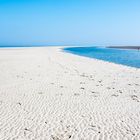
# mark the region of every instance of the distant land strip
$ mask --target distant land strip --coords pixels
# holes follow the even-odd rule
[[[110,46],[106,48],[114,48],[127,49],[133,49],[140,50],[140,46]]]

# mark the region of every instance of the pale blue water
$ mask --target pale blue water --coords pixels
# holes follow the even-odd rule
[[[102,60],[115,63],[118,64],[120,64],[133,67],[140,68],[140,51],[136,50],[121,49],[111,48],[92,47],[74,47],[70,48],[65,48],[64,50],[71,53],[87,57],[94,58],[101,60]]]

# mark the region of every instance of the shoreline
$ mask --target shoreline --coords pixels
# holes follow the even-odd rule
[[[92,59],[96,59],[97,60],[106,62],[119,65],[125,66],[133,68],[140,69],[140,66],[138,62],[137,61],[137,65],[133,65],[134,62],[134,64],[136,63],[133,59],[133,62],[129,63],[125,63],[129,60],[124,59],[124,62],[114,61],[110,59],[110,60],[102,58],[95,57],[97,56],[96,52],[97,51],[93,49],[97,48],[100,49],[100,48],[105,50],[106,49],[108,48],[106,47],[107,48],[97,47],[88,47],[88,49],[85,51],[88,53],[83,53],[84,48],[85,49],[87,48],[85,47],[80,47],[80,50],[79,47],[75,47],[74,49],[75,49],[74,51],[72,47],[65,47],[67,48],[63,48],[63,50],[64,52],[74,54],[80,56],[87,57]],[[123,59],[124,55],[119,58],[118,57],[118,61],[120,59]],[[91,54],[92,53],[95,55],[86,55],[89,53]],[[115,57],[113,58],[111,55],[112,55],[110,52],[110,57],[112,57],[113,60]],[[130,55],[132,60],[132,56],[133,58],[134,56],[133,57],[131,53]],[[118,48],[116,49],[120,50],[122,49]],[[118,53],[119,52],[116,52],[116,56]],[[97,54],[100,56],[100,53]],[[113,48],[113,49],[117,50],[114,48]],[[79,52],[78,50],[79,48]],[[89,48],[89,52],[88,51]],[[130,50],[129,48],[128,50]],[[81,51],[82,53],[80,53]],[[137,55],[139,55],[138,53]]]

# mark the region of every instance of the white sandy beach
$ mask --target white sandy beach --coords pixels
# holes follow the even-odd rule
[[[62,51],[60,47],[45,47],[43,48],[26,48],[0,49],[0,140],[140,140],[140,69],[133,68],[97,60],[70,54]]]

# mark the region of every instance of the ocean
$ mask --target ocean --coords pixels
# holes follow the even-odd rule
[[[140,51],[132,49],[127,49],[113,48],[97,47],[70,47],[68,48],[64,48],[64,51],[78,55],[88,57],[97,59],[106,61],[118,64],[120,64],[132,67],[139,68],[140,68]]]

